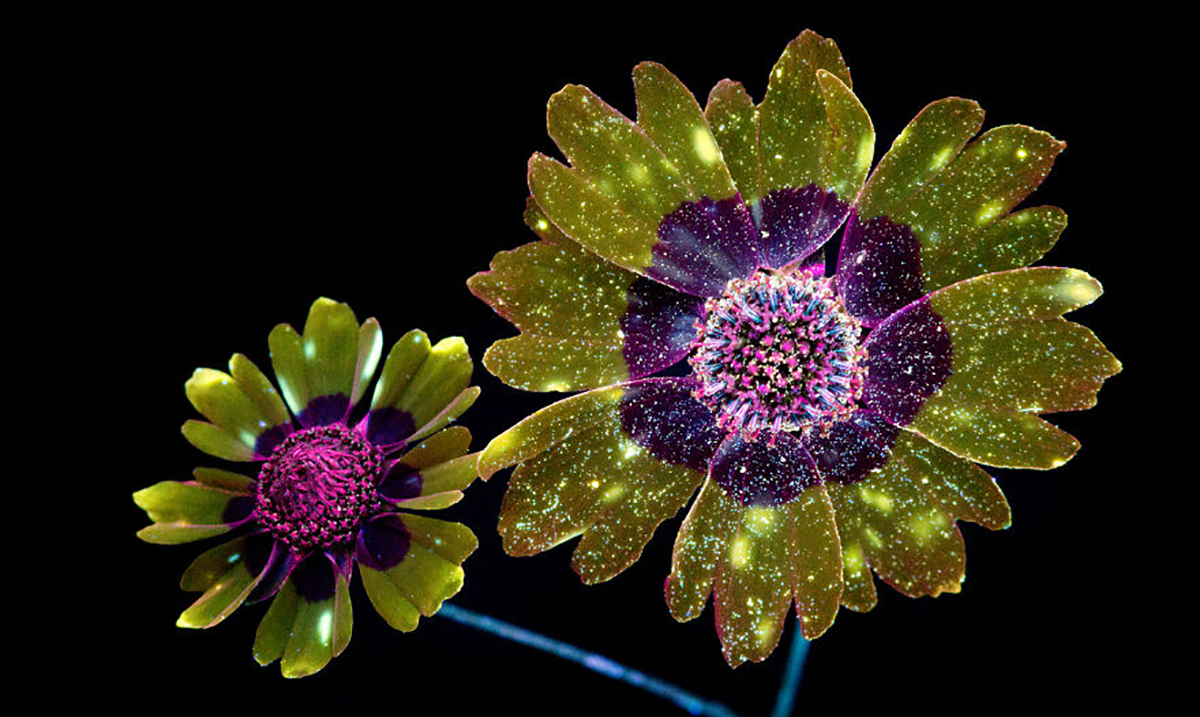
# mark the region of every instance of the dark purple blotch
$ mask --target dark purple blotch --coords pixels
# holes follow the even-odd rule
[[[418,469],[396,462],[387,472],[379,486],[378,491],[384,497],[394,501],[412,498],[419,496],[423,485],[423,478]]]
[[[227,504],[222,514],[222,522],[226,524],[239,524],[252,516],[257,502],[253,496],[234,496]]]
[[[951,339],[942,319],[933,309],[927,296],[896,312],[869,334],[865,343],[867,372],[861,403],[896,425],[907,425],[912,421],[927,399],[943,386],[952,372],[951,366],[953,351]]]
[[[366,418],[366,430],[365,435],[368,441],[379,446],[389,446],[401,441],[414,433],[416,428],[413,416],[406,411],[391,407],[371,409]]]
[[[814,461],[822,480],[847,485],[863,480],[873,471],[886,463],[899,429],[889,423],[877,414],[863,410],[856,410],[848,419],[836,422],[825,431],[815,427],[802,437],[801,442]]]
[[[811,256],[824,245],[846,218],[851,206],[831,191],[821,189],[815,183],[805,187],[780,189],[770,192],[755,205],[752,212],[757,233],[762,265],[777,268]]]
[[[706,472],[709,461],[724,435],[710,411],[693,397],[691,392],[698,386],[693,378],[653,378],[627,384],[619,406],[622,429],[635,443],[644,448],[656,459],[673,465],[684,465],[696,471]]]
[[[410,542],[409,533],[398,516],[394,514],[385,514],[365,523],[359,532],[356,548],[357,559],[364,566],[381,571],[389,569],[401,563],[409,550]]]
[[[269,458],[277,446],[285,440],[293,431],[292,424],[289,422],[278,426],[274,426],[268,429],[258,436],[255,442],[254,450],[256,455],[261,458]]]
[[[747,276],[757,268],[760,259],[751,215],[738,195],[719,201],[706,197],[694,202],[685,202],[661,220],[657,233],[658,241],[652,249],[652,264],[645,271],[646,275],[691,295],[707,297],[721,296],[729,280]]]
[[[311,398],[303,411],[296,417],[302,426],[309,428],[329,425],[343,421],[348,413],[350,407],[349,397],[339,393]]]
[[[798,439],[787,432],[774,435],[775,444],[770,446],[767,433],[749,442],[737,434],[730,434],[721,444],[712,459],[711,477],[729,497],[747,506],[777,506],[792,502],[804,489],[822,483],[813,460]]]
[[[908,225],[894,223],[884,216],[863,220],[852,214],[845,233],[839,255],[836,273],[838,291],[850,313],[867,327],[875,327],[895,312],[923,295],[924,280],[921,270],[919,242]]]
[[[263,570],[263,577],[257,586],[251,591],[246,600],[246,604],[252,604],[269,598],[276,594],[280,588],[286,581],[301,560],[300,554],[292,550],[282,541],[274,541],[271,553]]]
[[[314,552],[297,565],[292,574],[291,581],[299,597],[310,603],[326,601],[335,594],[336,583],[335,565],[324,552]]]
[[[639,276],[630,286],[627,293],[628,306],[621,320],[621,329],[624,335],[623,356],[629,370],[629,377],[634,379],[653,374],[678,362],[686,356],[691,342],[696,336],[696,321],[704,319],[704,299],[676,291],[658,282]]]

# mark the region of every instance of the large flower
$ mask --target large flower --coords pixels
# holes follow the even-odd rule
[[[478,545],[467,527],[403,511],[443,509],[459,501],[476,474],[476,455],[466,455],[471,434],[461,426],[447,427],[475,401],[480,389],[468,386],[473,366],[463,339],[450,337],[432,346],[423,331],[409,331],[390,350],[369,404],[355,411],[374,375],[384,346],[379,324],[372,317],[360,325],[350,307],[324,298],[313,303],[302,335],[283,323],[269,334],[271,358],[283,399],[252,361],[238,353],[230,360],[230,373],[199,368],[185,386],[189,401],[212,423],[192,420],[183,426],[184,436],[200,450],[224,460],[261,463],[255,477],[213,468],[196,468],[194,481],[165,481],[133,494],[154,523],[137,533],[145,541],[163,544],[185,543],[231,532],[238,536],[201,554],[183,574],[182,589],[204,594],[177,619],[180,627],[207,628],[219,623],[243,603],[275,598],[258,628],[253,655],[262,666],[280,658],[283,676],[298,677],[317,672],[348,646],[352,623],[349,587],[356,561],[369,598],[381,616],[397,630],[413,631],[421,615],[432,615],[463,586],[462,563]]]
[[[1100,284],[1081,271],[1051,267],[1024,268],[1047,252],[1066,226],[1065,214],[1052,206],[1012,211],[1044,178],[1064,143],[1026,126],[995,127],[977,138],[984,112],[972,101],[952,97],[929,105],[903,131],[869,177],[875,134],[835,44],[806,31],[786,47],[757,106],[738,82],[721,81],[702,110],[688,90],[660,64],[642,63],[634,69],[638,123],[631,122],[584,87],[567,86],[548,102],[548,131],[571,165],[537,154],[530,160],[527,223],[542,240],[496,255],[490,270],[470,279],[470,289],[523,332],[490,347],[483,360],[488,369],[508,384],[531,391],[587,391],[548,406],[494,439],[480,455],[481,477],[516,464],[498,524],[508,552],[533,554],[581,535],[572,564],[588,584],[610,579],[636,561],[653,531],[698,492],[677,536],[665,599],[677,620],[696,618],[712,594],[718,632],[729,664],[763,659],[773,650],[793,601],[805,636],[815,638],[831,625],[839,606],[868,611],[877,601],[871,572],[910,597],[958,591],[964,578],[964,550],[956,519],[1001,529],[1011,521],[1007,502],[982,465],[1049,469],[1073,456],[1079,443],[1038,415],[1089,408],[1103,380],[1121,367],[1090,331],[1060,317],[1100,296]],[[823,244],[845,224],[834,275],[827,273]]]

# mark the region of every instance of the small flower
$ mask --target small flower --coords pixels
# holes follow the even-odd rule
[[[228,373],[199,368],[185,386],[188,399],[209,422],[188,420],[182,432],[195,447],[220,459],[261,464],[254,477],[215,468],[196,468],[193,482],[164,481],[133,494],[154,523],[137,534],[150,543],[179,544],[228,533],[238,536],[201,554],[184,573],[181,588],[204,594],[178,618],[179,627],[206,628],[218,624],[242,604],[274,598],[255,635],[254,657],[262,666],[279,659],[285,678],[315,674],[348,646],[352,622],[349,588],[356,561],[369,599],[383,618],[397,630],[414,631],[421,615],[430,616],[463,586],[462,562],[478,547],[474,534],[461,524],[432,519],[404,511],[441,509],[455,504],[476,476],[476,455],[465,455],[472,437],[464,426],[447,427],[475,401],[480,389],[468,386],[473,366],[463,339],[450,337],[432,346],[423,331],[410,331],[391,348],[369,403],[360,405],[381,358],[384,339],[374,318],[360,324],[348,305],[321,298],[313,303],[302,335],[283,323],[269,334],[270,355],[281,392],[247,357],[235,353]]]
[[[1100,296],[1100,284],[1081,271],[1052,267],[1025,268],[1049,250],[1066,226],[1065,214],[1054,206],[1013,210],[1041,183],[1064,144],[1025,125],[996,127],[977,137],[984,114],[975,102],[952,97],[929,105],[902,132],[868,178],[874,151],[873,124],[851,89],[849,73],[834,43],[807,31],[786,47],[757,106],[738,82],[721,81],[703,109],[673,75],[655,62],[636,66],[637,124],[581,86],[567,86],[548,102],[548,129],[570,166],[537,153],[530,161],[527,222],[541,240],[495,256],[490,269],[470,279],[470,289],[522,332],[490,347],[484,365],[509,385],[533,391],[583,391],[540,410],[492,441],[479,456],[482,478],[515,464],[498,525],[508,553],[527,556],[581,535],[572,564],[587,584],[608,580],[636,561],[656,528],[697,494],[678,533],[665,597],[676,620],[699,616],[711,594],[725,658],[732,665],[764,659],[774,648],[793,602],[805,637],[814,638],[830,627],[840,606],[865,612],[876,603],[872,572],[909,597],[960,591],[965,551],[956,520],[1007,528],[1010,508],[985,466],[1049,469],[1068,461],[1079,443],[1038,415],[1090,408],[1103,381],[1121,366],[1089,330],[1060,317]],[[823,245],[844,225],[839,249],[828,273]]]

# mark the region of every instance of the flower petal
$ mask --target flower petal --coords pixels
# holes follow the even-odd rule
[[[433,506],[445,507],[461,499],[463,490],[477,477],[477,455],[466,455],[432,466],[417,469],[403,462],[398,462],[391,467],[379,487],[380,493],[406,508]],[[449,492],[458,495],[444,497],[436,501],[413,502],[418,498],[431,498]]]
[[[177,626],[188,628],[208,628],[220,623],[241,605],[262,579],[264,566],[271,547],[271,539],[263,534],[238,538],[211,549],[197,557],[184,574],[181,585],[184,590],[205,592],[177,620]]]
[[[501,511],[499,527],[509,554],[530,555],[547,549],[582,534],[572,564],[587,584],[610,579],[636,561],[657,526],[679,510],[696,488],[721,435],[707,410],[690,395],[694,383],[687,379],[664,378],[638,381],[577,395],[546,407],[494,439],[480,456],[480,475],[488,477],[501,468],[522,463],[513,475]]]
[[[807,30],[790,43],[773,69],[764,102],[756,109],[741,84],[723,80],[710,95],[705,114],[736,178],[741,195],[750,207],[759,237],[762,264],[776,268],[813,256],[846,218],[852,201],[863,183],[873,155],[874,131],[868,115],[850,89],[850,76],[835,44]]]
[[[703,315],[701,299],[680,293],[596,257],[562,234],[530,199],[525,214],[526,223],[543,239],[509,252],[496,253],[489,271],[477,274],[468,281],[469,289],[522,331],[520,336],[495,342],[482,358],[487,369],[510,385],[527,390],[560,391],[588,389],[654,373],[682,359],[695,332],[693,323]]]
[[[252,459],[263,460],[290,430],[290,421],[285,409],[280,416],[278,409],[283,407],[278,397],[266,392],[258,382],[255,368],[247,361],[238,361],[236,355],[230,363],[239,367],[243,382],[224,372],[203,368],[198,368],[185,384],[185,392],[192,405],[225,435],[230,446],[235,441],[243,443],[251,452]],[[247,383],[254,395],[253,399],[242,388],[242,383]],[[245,455],[240,447],[236,449],[236,455]]]
[[[245,521],[251,514],[254,504],[253,499],[249,494],[225,489],[194,481],[163,481],[133,494],[134,502],[145,511],[154,524],[138,531],[138,537],[147,542],[162,544],[176,544],[190,542],[225,533]]]
[[[686,89],[660,65],[644,64],[635,69],[640,117],[646,117],[648,130],[636,125],[582,86],[568,86],[552,97],[548,106],[548,131],[573,166],[569,168],[539,154],[531,158],[529,180],[531,192],[548,218],[574,240],[609,261],[695,296],[718,295],[729,279],[751,272],[757,264],[757,251],[750,217],[735,191],[702,113]]]
[[[1007,504],[991,477],[969,461],[955,456],[908,431],[899,431],[886,461],[863,479],[848,483],[831,482],[826,484],[837,513],[838,529],[842,540],[846,587],[843,602],[854,610],[870,610],[876,600],[868,569],[872,569],[894,588],[911,597],[960,591],[965,574],[965,555],[955,519],[973,520],[992,528],[1006,527],[1010,518]]]
[[[476,548],[478,543],[472,532],[463,525],[407,514],[387,515],[371,524],[373,533],[365,531],[359,542],[358,556],[363,582],[371,602],[382,617],[397,630],[408,631],[415,629],[420,615],[431,616],[437,612],[443,601],[455,595],[461,588],[463,581],[462,563]]]
[[[439,430],[464,412],[478,396],[478,388],[467,388],[474,367],[466,344],[461,337],[445,338],[430,348],[424,332],[414,331],[401,338],[390,352],[363,428],[368,439],[381,446],[389,446],[404,440],[418,440]]]
[[[309,427],[326,425],[344,420],[352,407],[352,399],[369,379],[368,368],[373,374],[375,345],[379,340],[377,323],[370,319],[361,328],[350,306],[325,298],[320,298],[311,306],[302,337],[288,324],[278,324],[269,337],[272,363],[285,400],[300,424]]]
[[[735,667],[746,660],[761,661],[773,651],[782,632],[784,618],[794,599],[804,635],[811,639],[823,633],[834,621],[842,588],[840,551],[832,507],[823,485],[812,485],[787,504],[752,506],[731,497],[715,480],[707,480],[680,530],[666,587],[667,601],[673,616],[681,622],[699,616],[710,593],[714,595],[715,619],[724,654],[730,665]]]
[[[872,333],[865,345],[871,358],[862,400],[889,418],[918,432],[953,453],[987,465],[1006,467],[1053,468],[1070,459],[1079,446],[1073,438],[1040,418],[1036,414],[1090,408],[1103,381],[1121,370],[1120,364],[1086,328],[1059,318],[1062,314],[1091,302],[1102,292],[1098,283],[1085,273],[1054,266],[1000,272],[970,279],[940,290],[900,311]],[[940,326],[938,342],[952,345],[951,357],[940,353],[930,361],[924,351],[898,351],[896,347],[915,343],[898,328],[918,314],[934,316]],[[944,376],[942,385],[929,384],[908,396],[921,396],[896,410],[896,372],[910,370]],[[909,357],[900,363],[888,359],[904,353]],[[878,355],[881,371],[874,374]]]
[[[454,426],[438,432],[418,443],[398,459],[397,463],[419,470],[442,463],[465,454],[469,448],[472,437],[468,429],[462,426]]]
[[[325,554],[316,553],[302,562],[279,592],[259,627],[254,647],[255,660],[262,666],[281,658],[281,670],[284,677],[295,678],[311,675],[323,669],[331,659],[341,653],[349,642],[352,625],[352,618],[347,578]]]
[[[894,312],[924,294],[979,274],[1026,266],[1040,257],[1052,246],[1066,226],[1066,215],[1054,206],[1008,213],[1040,184],[1065,145],[1044,132],[1016,125],[993,128],[963,149],[982,124],[983,112],[975,102],[949,97],[926,107],[902,132],[867,182],[847,229],[839,258],[838,273],[841,292],[848,309],[868,326],[874,326]]]

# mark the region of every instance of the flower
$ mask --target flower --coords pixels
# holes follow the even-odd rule
[[[635,67],[636,125],[582,86],[567,86],[548,102],[548,130],[570,165],[536,153],[530,161],[526,221],[541,240],[496,255],[489,270],[471,277],[470,289],[522,332],[489,347],[486,368],[511,386],[534,391],[582,391],[542,409],[494,439],[479,456],[481,478],[515,465],[498,524],[508,553],[527,556],[581,535],[571,563],[586,584],[608,580],[635,562],[656,528],[696,495],[678,533],[665,593],[670,612],[681,622],[699,616],[711,594],[723,655],[732,666],[771,654],[793,602],[805,637],[816,638],[831,625],[840,606],[864,612],[877,602],[872,572],[903,594],[916,597],[961,590],[965,553],[956,520],[1007,528],[1010,508],[984,466],[1047,469],[1064,464],[1079,447],[1073,438],[1038,416],[1093,406],[1101,383],[1121,366],[1089,330],[1060,317],[1100,296],[1100,284],[1082,271],[1052,267],[1026,268],[1055,244],[1067,221],[1055,206],[1014,210],[1043,180],[1064,143],[1026,126],[998,126],[978,136],[984,112],[972,101],[952,97],[928,105],[904,130],[870,175],[875,133],[835,44],[806,31],[786,47],[757,106],[738,82],[720,81],[703,109],[673,75],[655,62]],[[844,225],[834,273],[827,272],[823,244]]]
[[[313,303],[302,335],[286,323],[276,327],[269,336],[272,363],[283,397],[249,358],[234,354],[229,373],[199,368],[184,386],[189,400],[209,422],[188,420],[182,432],[195,447],[219,459],[260,464],[256,477],[214,468],[196,468],[193,481],[164,481],[133,494],[154,523],[137,534],[150,543],[179,544],[228,533],[238,536],[201,554],[182,575],[181,588],[204,594],[177,619],[179,627],[206,628],[218,624],[241,605],[274,598],[255,635],[254,657],[262,666],[279,659],[285,678],[315,674],[348,646],[352,622],[349,588],[356,561],[367,594],[379,614],[396,630],[414,631],[421,615],[432,616],[463,584],[462,562],[478,547],[474,534],[465,526],[406,512],[441,509],[455,504],[476,476],[476,455],[466,455],[471,436],[464,426],[447,427],[475,401],[480,389],[468,386],[473,365],[462,338],[447,338],[431,346],[426,333],[414,329],[399,339],[389,352],[369,404],[360,405],[380,360],[384,339],[374,318],[360,324],[348,305],[322,298]]]

